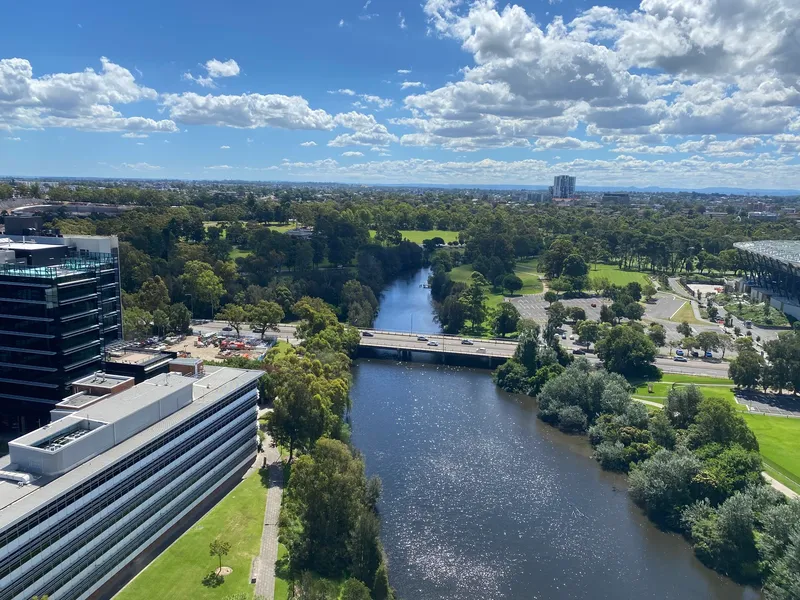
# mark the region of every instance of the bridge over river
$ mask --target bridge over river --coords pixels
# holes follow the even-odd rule
[[[428,353],[436,356],[446,363],[484,364],[494,366],[501,364],[513,356],[517,346],[516,341],[484,339],[471,339],[462,337],[438,334],[416,334],[376,330],[363,330],[360,342],[360,350],[382,350],[395,352],[398,359],[410,361],[412,352]]]

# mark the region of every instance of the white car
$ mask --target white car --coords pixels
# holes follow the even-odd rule
[[[478,349],[479,354],[480,353],[487,353],[486,348],[482,347]]]
[[[426,342],[428,341],[428,338],[424,336],[418,336],[417,339],[417,341],[421,341]]]
[[[433,341],[429,341],[427,344],[427,346],[431,346],[435,347],[439,345],[437,342]]]

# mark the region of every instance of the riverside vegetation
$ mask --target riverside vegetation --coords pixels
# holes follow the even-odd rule
[[[622,374],[596,369],[582,357],[565,367],[553,348],[540,337],[538,327],[531,326],[522,332],[516,356],[495,372],[495,382],[507,390],[537,395],[540,418],[565,432],[588,435],[596,459],[604,469],[628,473],[631,497],[659,527],[684,533],[701,562],[741,583],[761,584],[767,600],[797,599],[800,588],[800,500],[788,500],[761,480],[762,464],[757,440],[744,419],[725,398],[705,397],[694,384],[669,390],[664,410],[649,411],[646,406],[631,399],[630,386]],[[610,329],[633,329],[628,324]],[[645,335],[628,331],[621,335]]]

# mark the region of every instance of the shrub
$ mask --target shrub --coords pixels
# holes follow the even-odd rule
[[[562,431],[572,433],[578,433],[586,431],[588,423],[585,413],[578,406],[569,406],[563,408],[558,411],[558,426]]]

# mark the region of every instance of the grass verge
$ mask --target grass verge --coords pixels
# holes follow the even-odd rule
[[[445,243],[456,241],[458,241],[458,232],[441,230],[399,230],[403,238],[414,243],[421,244],[424,240],[439,237],[443,239]],[[374,230],[370,230],[370,237],[374,238],[376,231]]]
[[[644,273],[636,271],[628,271],[622,270],[618,265],[599,264],[595,265],[590,265],[589,277],[604,277],[608,278],[610,282],[616,285],[623,286],[631,282],[638,282],[643,285],[650,282],[648,275]]]
[[[766,415],[756,415],[746,414],[744,416],[749,426],[756,435],[765,464],[768,473],[795,491],[800,493],[800,419],[789,418]]]
[[[285,545],[281,543],[278,546],[278,555],[276,565],[276,574],[274,596],[275,600],[288,600],[289,596],[289,583],[286,572],[288,568],[288,551]]]
[[[670,319],[671,321],[679,323],[685,322],[696,325],[708,325],[709,323],[705,321],[701,321],[696,318],[690,302],[687,301],[674,313]]]
[[[191,598],[195,600],[216,600],[238,593],[252,595],[254,589],[249,580],[252,559],[259,553],[267,490],[264,486],[258,473],[254,473],[237,486],[134,579],[116,596],[116,600],[146,600],[168,596],[175,598]],[[209,555],[209,543],[218,537],[232,544],[229,554],[223,558],[223,565],[231,567],[233,571],[218,588],[203,585],[203,581],[218,565],[217,559]]]

